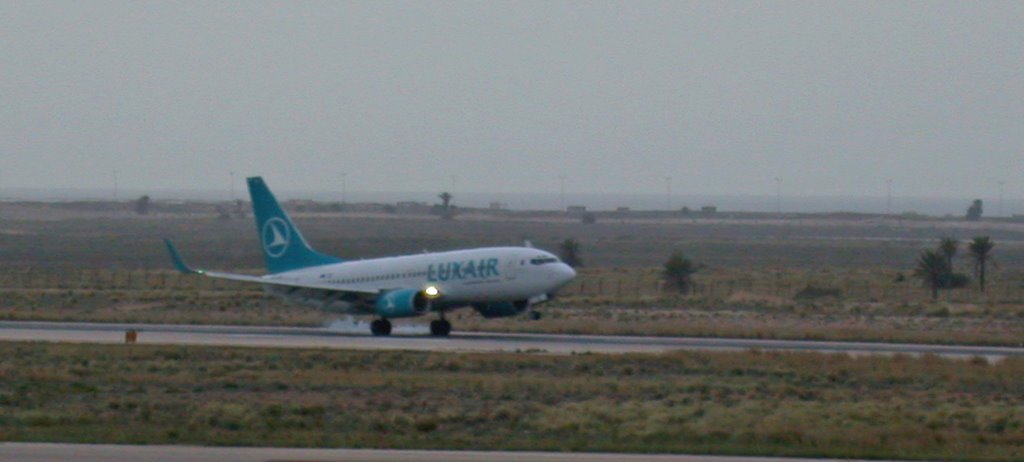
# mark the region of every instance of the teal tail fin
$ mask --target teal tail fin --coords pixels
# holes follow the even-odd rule
[[[256,225],[267,267],[269,273],[277,273],[309,267],[343,262],[343,260],[320,253],[312,249],[288,216],[280,206],[276,199],[261,177],[252,177],[247,179]]]

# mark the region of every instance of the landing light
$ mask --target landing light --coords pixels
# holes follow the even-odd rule
[[[437,287],[432,285],[431,286],[427,286],[424,290],[424,292],[427,297],[434,298],[438,296],[439,295],[439,291]]]

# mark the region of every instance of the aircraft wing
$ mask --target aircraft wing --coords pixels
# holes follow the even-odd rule
[[[173,244],[169,239],[163,239],[170,254],[175,267],[180,273],[199,275],[219,279],[255,283],[286,288],[305,289],[364,295],[379,295],[379,291],[360,288],[349,288],[338,285],[302,283],[293,281],[274,279],[258,276],[202,270],[193,268],[187,265]]]

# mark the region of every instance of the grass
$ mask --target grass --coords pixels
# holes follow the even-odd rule
[[[369,216],[298,213],[297,218],[309,240],[324,251],[347,257],[384,255],[475,246],[520,244],[527,237],[543,248],[555,249],[564,237],[580,236],[586,265],[578,279],[561,291],[559,300],[543,307],[547,318],[534,324],[523,319],[483,320],[468,310],[455,316],[458,330],[646,335],[678,335],[1019,345],[1024,337],[1024,285],[1022,232],[1015,223],[961,225],[937,220],[902,224],[802,218],[775,223],[757,220],[656,222],[603,220],[595,225],[519,214],[488,220],[461,217],[453,222],[426,216]],[[259,246],[250,219],[217,220],[208,216],[169,213],[150,217],[107,216],[88,218],[85,212],[65,216],[43,210],[57,205],[22,204],[37,218],[13,217],[0,226],[0,319],[17,320],[312,326],[326,325],[335,315],[271,299],[255,287],[173,274],[161,238],[175,238],[186,257],[199,266],[260,272]],[[998,267],[992,273],[987,295],[971,290],[944,291],[938,301],[930,299],[928,291],[908,276],[915,255],[940,233],[953,236],[986,233],[996,238]],[[695,276],[696,293],[683,297],[662,290],[657,267],[677,247],[706,266]],[[9,204],[0,204],[0,217],[11,214]]]
[[[699,310],[664,308],[640,309],[613,306],[604,308],[552,307],[544,308],[545,318],[535,322],[519,318],[483,320],[468,312],[458,313],[452,321],[459,329],[495,332],[663,336],[725,337],[767,339],[850,341],[1007,346],[1021,346],[1024,338],[1024,326],[1019,319],[997,319],[939,316],[887,316],[819,314],[802,312],[781,312],[734,310]]]
[[[289,305],[258,291],[238,290],[133,290],[49,289],[0,289],[0,320],[70,321],[193,324],[261,325],[308,326],[322,324],[326,318],[324,314],[316,310]]]
[[[896,282],[892,270],[833,269],[815,273],[793,270],[764,273],[745,270],[708,270],[698,275],[698,292],[684,297],[658,289],[657,268],[584,268],[579,278],[556,301],[541,308],[545,315],[541,321],[529,321],[524,317],[488,320],[467,309],[452,315],[457,330],[624,335],[703,336],[786,339],[844,340],[1019,346],[1024,338],[1024,304],[1014,301],[1013,279],[1004,274],[987,296],[963,289],[934,302],[914,281]],[[281,302],[254,286],[196,277],[184,277],[169,271],[93,270],[58,270],[0,271],[0,319],[17,320],[318,326],[328,324],[336,315]]]
[[[950,460],[1024,460],[1024,360],[1010,359],[991,365],[983,360],[745,352],[684,352],[660,355],[462,354],[148,346],[0,343],[0,440],[178,444],[666,452]],[[457,330],[792,338],[1016,345],[1024,338],[1024,291],[1018,269],[1024,260],[1023,232],[1004,222],[992,230],[938,221],[900,224],[715,222],[681,223],[599,221],[597,225],[515,218],[487,220],[297,214],[305,234],[320,250],[346,257],[365,257],[482,245],[519,245],[524,237],[551,250],[565,237],[579,237],[587,266],[536,323],[522,318],[484,320],[469,310],[453,316]],[[68,218],[5,219],[0,228],[0,319],[235,324],[323,325],[335,315],[279,302],[258,288],[172,274],[160,238],[173,237],[196,266],[225,269],[261,267],[251,221],[179,215],[142,218],[92,217],[80,213]],[[981,233],[994,235],[999,263],[987,295],[967,290],[947,292],[936,302],[908,276],[916,254],[940,234],[964,237]],[[697,276],[698,292],[684,297],[660,290],[657,268],[674,248],[707,265]],[[9,204],[0,204],[0,217],[7,217]]]
[[[859,357],[797,353],[727,352],[683,352],[659,355],[590,355],[462,354],[148,346],[0,343],[0,440],[101,443],[243,445],[577,451],[669,452],[953,460],[1019,460],[1024,457],[1024,360],[1010,359],[996,364],[931,357]]]

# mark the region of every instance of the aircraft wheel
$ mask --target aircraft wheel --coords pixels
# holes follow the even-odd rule
[[[371,331],[374,336],[385,336],[390,335],[392,328],[390,321],[383,319],[374,320],[371,324]]]
[[[432,336],[437,336],[441,337],[448,336],[451,331],[451,325],[449,321],[442,319],[431,321],[430,326],[430,331]]]
[[[530,311],[528,315],[530,320],[536,321],[541,319],[543,314],[538,311],[532,310],[534,311]]]

